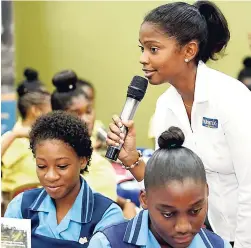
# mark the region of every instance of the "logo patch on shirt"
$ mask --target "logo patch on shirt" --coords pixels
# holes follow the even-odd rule
[[[88,242],[87,238],[85,237],[81,237],[79,240],[80,245],[81,244],[84,244]]]
[[[210,128],[218,128],[218,119],[213,119],[205,117],[204,116],[202,122],[202,126],[204,126]]]

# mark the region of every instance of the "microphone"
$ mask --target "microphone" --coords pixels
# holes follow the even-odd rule
[[[137,108],[140,102],[143,98],[146,92],[146,91],[148,84],[148,80],[142,77],[138,76],[134,76],[129,86],[128,87],[127,96],[125,104],[120,116],[121,120],[124,121],[132,120],[135,114]],[[120,151],[122,147],[122,145],[118,146],[120,147],[110,146],[108,148],[105,156],[109,159],[116,161],[118,157]],[[123,127],[122,125],[121,130],[126,136],[127,132],[127,129],[124,125]]]

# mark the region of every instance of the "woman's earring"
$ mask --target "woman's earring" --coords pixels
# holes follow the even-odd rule
[[[186,58],[184,61],[187,63],[189,62],[189,59]]]

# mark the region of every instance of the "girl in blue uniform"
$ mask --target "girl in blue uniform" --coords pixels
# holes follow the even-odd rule
[[[5,217],[12,218],[31,219],[32,239],[32,247],[36,248],[63,247],[87,247],[90,238],[93,233],[112,223],[123,220],[122,210],[111,200],[97,193],[93,192],[84,179],[80,177],[80,173],[87,170],[92,154],[92,148],[91,143],[86,126],[79,118],[65,112],[57,111],[43,116],[38,119],[33,126],[30,135],[30,147],[36,160],[37,171],[37,175],[43,188],[30,190],[20,194],[12,200],[7,209]]]
[[[149,248],[158,248],[162,247],[171,248],[224,248],[231,247],[229,243],[210,231],[201,228],[205,220],[208,206],[208,187],[204,167],[200,158],[193,152],[189,149],[182,146],[184,139],[184,134],[179,128],[171,127],[160,136],[158,140],[159,148],[149,160],[146,167],[144,179],[145,187],[145,191],[142,191],[140,198],[144,210],[139,213],[135,218],[129,221],[110,226],[95,234],[90,242],[89,248],[130,248],[134,247]]]
[[[75,72],[71,70],[64,70],[55,74],[52,80],[55,89],[52,94],[51,101],[53,110],[61,110],[76,114],[86,125],[90,136],[93,134],[93,130],[95,127],[95,115],[93,106],[94,102],[94,92],[92,94],[84,89],[83,85],[78,78]],[[95,143],[91,137],[93,149],[91,165],[89,169],[89,173],[84,173],[84,178],[92,189],[117,202],[119,206],[123,209],[124,216],[127,218],[132,218],[136,215],[135,204],[117,195],[117,183],[115,170],[110,162],[99,154],[94,147]]]

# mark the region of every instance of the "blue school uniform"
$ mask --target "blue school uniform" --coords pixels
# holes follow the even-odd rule
[[[31,219],[32,243],[32,247],[39,248],[45,248],[54,247],[52,248],[63,247],[84,248],[88,246],[89,240],[93,233],[104,228],[112,223],[116,223],[124,220],[122,211],[112,200],[92,191],[86,182],[86,181],[81,178],[81,189],[73,205],[61,222],[57,225],[56,210],[55,205],[52,199],[43,188],[26,191],[20,194],[11,201],[5,213],[5,217],[12,218],[18,218]]]
[[[124,222],[106,227],[105,229],[98,232],[93,236],[89,244],[88,248],[140,248],[161,248],[161,247],[152,233],[149,229],[148,224],[149,215],[147,210],[142,210],[136,217],[129,221],[124,221]],[[200,229],[202,230],[196,235],[191,243],[188,248],[231,248],[231,245],[225,241],[217,235],[204,229]]]

